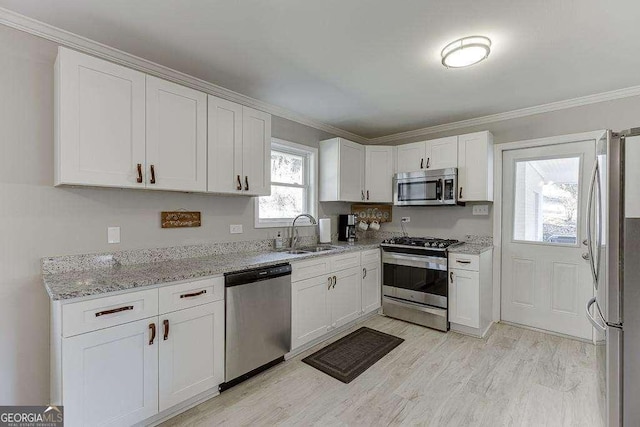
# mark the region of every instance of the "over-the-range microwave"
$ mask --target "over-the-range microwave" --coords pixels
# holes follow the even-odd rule
[[[399,173],[394,175],[393,184],[393,193],[394,205],[399,206],[435,206],[454,205],[458,204],[457,195],[457,168],[446,168],[448,169],[430,170],[425,170],[413,172]]]

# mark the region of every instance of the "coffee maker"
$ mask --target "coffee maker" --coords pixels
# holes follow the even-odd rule
[[[352,243],[356,241],[356,230],[357,216],[353,214],[338,215],[338,240]]]

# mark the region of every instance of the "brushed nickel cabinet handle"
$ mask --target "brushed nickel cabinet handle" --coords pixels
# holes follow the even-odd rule
[[[249,187],[248,176],[245,176],[245,191],[249,191]]]
[[[240,175],[237,175],[237,181],[238,185],[237,186],[237,190],[242,190],[242,186],[241,179]]]
[[[105,315],[114,314],[120,312],[132,310],[134,309],[134,308],[133,304],[129,306],[125,306],[113,309],[102,311],[95,313],[95,317],[99,317]]]
[[[142,169],[142,165],[143,164],[139,163],[137,165],[137,181],[138,183],[142,183],[143,182]]]
[[[152,323],[148,325],[151,332],[151,337],[149,341],[149,345],[153,345],[156,335],[156,327],[155,323]]]
[[[201,295],[206,294],[207,291],[205,290],[200,290],[202,291],[192,293],[184,294],[180,295],[180,298],[188,298],[195,297]]]
[[[155,173],[155,169],[153,163],[150,167],[151,176],[150,183],[151,184],[155,184],[156,182]]]
[[[170,320],[167,319],[163,320],[164,332],[164,334],[163,339],[166,340],[168,339],[169,331],[169,321]]]

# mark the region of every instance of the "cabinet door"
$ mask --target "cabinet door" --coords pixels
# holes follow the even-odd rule
[[[363,275],[362,278],[362,315],[376,310],[381,306],[381,269],[380,262],[374,262],[363,265],[362,270]]]
[[[401,145],[397,146],[397,173],[418,171],[425,167],[426,155],[426,144],[425,141]]]
[[[492,137],[490,133],[485,131],[471,134],[458,136],[458,195],[460,201],[493,201],[493,152]]]
[[[393,147],[385,146],[366,146],[365,149],[365,198],[367,202],[390,203],[393,201],[392,187],[393,187]]]
[[[271,116],[266,113],[253,109],[247,107],[243,107],[243,141],[242,148],[243,192],[248,195],[259,196],[270,195],[271,189]]]
[[[437,169],[454,168],[458,166],[458,136],[452,136],[428,141],[427,155],[427,159],[425,162],[425,169]]]
[[[209,95],[208,100],[208,184],[207,188],[208,192],[240,194],[243,190],[242,179],[242,131],[243,127],[242,116],[243,107],[238,104]]]
[[[145,166],[145,74],[64,48],[60,48],[56,64],[56,105],[55,184],[69,184],[120,187],[145,187],[144,182],[137,182],[138,163],[143,173]]]
[[[328,289],[331,284],[330,276],[322,276],[292,283],[292,348],[295,349],[308,342],[320,337],[326,333],[330,324],[329,314],[327,310],[327,301]]]
[[[364,146],[350,141],[340,140],[340,147],[339,166],[340,170],[339,195],[339,200],[344,201],[365,201],[365,169],[365,151]]]
[[[358,318],[361,314],[362,307],[361,300],[361,279],[362,271],[360,267],[356,267],[346,270],[336,272],[332,275],[335,277],[334,282],[329,292],[328,298],[329,302],[329,309],[331,316],[331,327],[338,328]]]
[[[224,358],[225,310],[224,301],[215,302],[159,316],[159,409],[162,411],[205,391],[216,387],[224,381]]]
[[[112,425],[117,426],[132,425],[158,413],[158,342],[161,338],[156,317],[63,339],[63,390],[66,424],[75,426]],[[153,342],[150,325],[156,325],[157,333]]]
[[[479,307],[480,303],[479,294],[479,273],[470,271],[455,269],[451,269],[449,275],[449,294],[448,298],[449,310],[449,320],[450,322],[475,328],[479,328]]]
[[[149,189],[188,191],[206,191],[207,175],[207,94],[151,76],[146,76],[146,158],[147,162],[146,185]]]

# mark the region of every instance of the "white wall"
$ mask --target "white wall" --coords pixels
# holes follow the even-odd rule
[[[254,229],[254,203],[250,198],[131,190],[53,187],[53,66],[57,51],[55,44],[0,25],[0,152],[0,404],[48,404],[49,314],[48,298],[41,284],[39,260],[45,256],[238,240],[262,239],[275,236],[275,229]],[[274,116],[272,126],[273,136],[317,147],[319,141],[332,135]],[[161,229],[159,225],[159,211],[179,209],[202,211],[202,227],[187,229]],[[345,203],[327,203],[320,206],[320,216],[333,216],[350,208]],[[122,244],[107,245],[105,229],[109,226],[121,226]],[[243,224],[244,235],[229,235],[229,224]],[[301,235],[314,232],[301,229]]]

